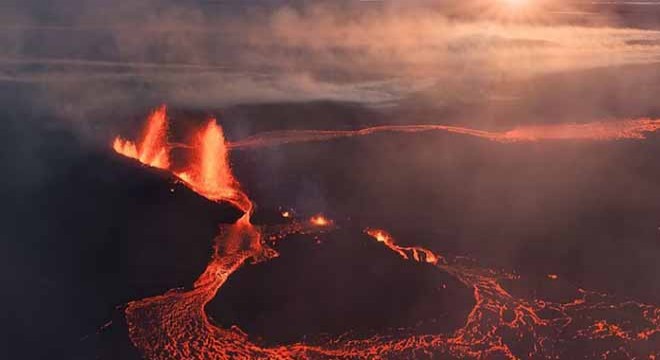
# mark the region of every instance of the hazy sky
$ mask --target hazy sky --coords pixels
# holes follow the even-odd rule
[[[35,101],[67,119],[85,119],[92,113],[104,113],[120,104],[123,109],[144,108],[144,102],[162,102],[189,107],[213,108],[229,104],[263,102],[325,100],[355,101],[373,106],[395,106],[403,100],[420,97],[437,106],[481,100],[514,101],[520,93],[513,84],[543,75],[602,68],[656,63],[660,51],[660,34],[644,21],[655,8],[655,2],[623,5],[537,1],[521,6],[510,5],[508,1],[474,1],[464,2],[414,1],[365,2],[361,1],[197,1],[189,2],[148,0],[132,1],[102,1],[61,0],[44,3],[40,1],[3,2],[0,21],[0,82],[33,84],[39,91]]]
[[[349,129],[382,124],[444,124],[501,132],[520,126],[550,123],[573,123],[659,117],[660,1],[604,2],[541,0],[515,5],[505,0],[290,1],[242,0],[4,0],[0,4],[0,120],[9,131],[0,131],[4,150],[0,156],[7,173],[0,191],[5,197],[0,238],[13,240],[0,243],[11,302],[9,326],[19,340],[29,332],[29,341],[8,341],[22,352],[51,338],[51,348],[60,346],[60,337],[79,347],[81,335],[94,333],[104,322],[105,311],[137,296],[117,290],[116,297],[99,298],[135,280],[134,269],[117,271],[146,229],[160,229],[177,242],[168,248],[178,255],[181,244],[202,243],[200,267],[208,260],[207,234],[181,238],[161,223],[180,229],[170,216],[189,213],[170,196],[171,183],[161,183],[171,206],[154,212],[140,194],[143,169],[117,160],[109,146],[114,135],[135,139],[147,112],[163,102],[172,110],[172,128],[206,120],[206,114],[217,116],[231,142],[261,131],[300,129]],[[338,213],[343,217],[361,216],[375,226],[399,227],[410,243],[435,246],[528,272],[573,274],[571,281],[628,295],[641,294],[655,301],[660,293],[657,230],[660,216],[657,163],[658,141],[651,133],[646,141],[546,142],[505,145],[455,134],[429,134],[396,137],[391,134],[335,143],[302,144],[251,152],[231,152],[237,178],[264,210],[273,212],[280,206],[302,211]],[[143,257],[166,263],[178,274],[180,265],[139,250],[125,262],[144,268]],[[107,261],[107,273],[96,271],[98,253]],[[89,286],[72,282],[80,274],[89,277]],[[170,279],[147,272],[148,281]],[[186,141],[183,129],[172,141]],[[115,289],[98,278],[107,274]],[[142,217],[152,219],[154,225],[143,226]],[[158,231],[152,244],[162,248]],[[68,293],[82,295],[73,303]],[[50,295],[53,311],[45,304]],[[124,231],[122,221],[133,224]]]

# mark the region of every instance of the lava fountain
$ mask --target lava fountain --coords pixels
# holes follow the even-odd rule
[[[410,335],[406,333],[393,333],[358,339],[346,336],[313,344],[300,343],[271,347],[264,347],[252,341],[238,328],[223,329],[214,325],[205,312],[206,307],[230,276],[248,261],[266,261],[278,255],[266,242],[278,240],[291,234],[313,234],[332,230],[334,223],[320,214],[303,223],[295,221],[281,227],[261,228],[251,225],[250,218],[253,205],[232,174],[228,159],[228,145],[216,120],[210,120],[196,135],[191,150],[195,155],[184,171],[172,172],[194,191],[210,200],[230,202],[246,213],[234,224],[222,225],[214,243],[214,252],[205,270],[188,290],[176,289],[160,295],[127,303],[125,312],[130,340],[146,359],[154,360],[189,359],[270,359],[440,358],[515,359],[522,358],[545,359],[570,358],[636,358],[655,359],[660,353],[657,345],[660,341],[660,307],[630,300],[620,301],[608,295],[576,288],[575,298],[565,303],[515,297],[504,288],[503,281],[515,281],[519,276],[482,267],[462,257],[450,258],[421,247],[399,245],[392,235],[381,229],[367,228],[364,233],[407,260],[419,262],[452,275],[474,292],[475,304],[462,327],[451,334]],[[170,169],[165,139],[167,126],[164,106],[149,116],[147,128],[140,145],[117,138],[113,146],[117,152],[151,166]],[[275,136],[269,135],[244,144],[248,147],[262,145],[269,140],[309,139],[308,134],[291,132]],[[609,132],[605,134],[625,134],[629,138],[639,138],[640,129],[654,131],[656,123],[644,123],[633,126],[634,130]],[[535,138],[523,131],[514,135],[524,139]],[[337,138],[333,136],[313,136],[315,141]],[[550,138],[564,138],[558,134]]]
[[[252,203],[245,194],[239,189],[239,185],[232,173],[229,165],[228,152],[224,135],[222,129],[217,123],[215,119],[210,119],[204,128],[196,134],[193,146],[194,158],[188,169],[175,174],[184,181],[195,191],[208,199],[216,201],[228,201],[244,212],[249,214],[252,210]]]
[[[166,116],[166,107],[163,105],[152,112],[148,118],[146,126],[141,140],[138,146],[132,141],[122,139],[121,137],[116,137],[113,143],[113,147],[115,151],[127,157],[139,160],[143,164],[162,169],[168,169],[170,165],[169,156],[169,148],[167,144],[167,138],[168,124]]]

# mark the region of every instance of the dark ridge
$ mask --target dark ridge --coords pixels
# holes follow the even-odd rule
[[[509,269],[528,277],[546,278],[548,274],[556,274],[576,286],[654,303],[660,299],[660,284],[653,278],[660,268],[654,257],[660,247],[658,240],[660,180],[656,157],[660,150],[659,136],[651,133],[646,141],[581,142],[548,142],[528,144],[502,144],[453,134],[427,133],[423,134],[384,134],[319,143],[297,144],[232,154],[238,178],[262,208],[286,206],[302,213],[322,212],[338,221],[350,220],[364,226],[380,227],[392,232],[401,242],[428,247],[448,255],[465,255],[476,259],[482,267]]]
[[[404,260],[382,245],[360,233],[360,229],[346,229],[317,239],[307,236],[296,236],[282,240],[277,248],[281,256],[267,262],[246,266],[233,275],[205,310],[221,327],[228,328],[235,324],[248,334],[252,340],[265,345],[288,344],[301,341],[311,343],[327,337],[335,337],[349,332],[357,338],[378,334],[396,334],[400,328],[405,328],[405,334],[449,333],[462,326],[474,303],[472,291],[447,274],[430,265]]]
[[[8,290],[2,301],[5,314],[1,316],[1,333],[7,340],[5,353],[8,358],[46,358],[87,359],[94,358],[96,343],[95,332],[111,318],[114,308],[129,301],[163,293],[171,288],[189,286],[203,270],[209,259],[212,242],[220,222],[233,222],[239,215],[238,211],[228,206],[210,202],[177,183],[165,172],[143,166],[113,153],[111,149],[100,150],[83,146],[69,132],[44,130],[35,126],[29,131],[22,131],[19,123],[7,139],[16,151],[3,160],[14,166],[4,181],[0,233],[2,250],[1,273],[4,288]]]

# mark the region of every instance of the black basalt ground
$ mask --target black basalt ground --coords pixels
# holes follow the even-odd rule
[[[6,140],[14,144],[14,157],[2,157],[17,169],[4,180],[0,237],[10,240],[2,242],[2,276],[5,283],[0,331],[7,348],[3,351],[7,358],[24,359],[38,358],[87,359],[95,357],[99,346],[116,349],[98,336],[108,332],[124,332],[116,307],[129,301],[159,294],[171,288],[189,286],[203,270],[211,253],[211,244],[220,222],[233,222],[240,213],[228,206],[209,202],[178,183],[166,172],[146,167],[113,153],[110,148],[95,148],[80,143],[69,132],[31,127],[28,133],[21,131],[23,124],[17,124]],[[98,331],[104,323],[113,320],[111,327]]]
[[[357,338],[377,335],[449,333],[462,326],[474,303],[472,291],[449,275],[428,264],[406,261],[356,228],[346,228],[316,239],[309,236],[294,236],[280,241],[277,246],[280,256],[267,262],[246,266],[236,272],[220,290],[217,296],[207,307],[207,314],[223,327],[237,326],[250,335],[253,340],[265,345],[275,345],[302,342],[312,343],[322,338],[334,338],[348,333]]]

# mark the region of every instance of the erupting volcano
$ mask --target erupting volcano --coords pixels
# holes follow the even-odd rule
[[[119,153],[130,158],[134,158],[147,165],[162,169],[166,169],[170,167],[169,154],[169,149],[167,143],[167,135],[168,125],[166,117],[166,107],[162,106],[152,112],[148,119],[144,130],[142,139],[138,145],[131,141],[122,139],[121,137],[116,137],[113,144],[114,150]]]
[[[223,225],[214,241],[214,251],[210,261],[191,289],[176,289],[161,295],[131,302],[124,308],[130,339],[146,359],[154,360],[177,359],[328,358],[489,358],[620,358],[655,359],[660,339],[660,308],[628,299],[620,300],[608,295],[576,288],[571,301],[561,302],[515,296],[505,288],[504,282],[517,280],[520,276],[479,266],[475,261],[443,255],[421,247],[399,245],[393,236],[383,229],[365,228],[364,233],[408,261],[415,261],[452,276],[473,292],[475,304],[461,328],[451,333],[415,335],[402,331],[361,338],[342,337],[323,341],[266,347],[252,340],[237,327],[219,328],[206,316],[205,307],[216,295],[230,276],[250,260],[257,262],[266,261],[278,255],[268,244],[294,234],[317,234],[333,230],[335,222],[319,214],[304,222],[295,221],[279,227],[257,227],[250,222],[253,204],[232,174],[228,157],[229,149],[281,144],[299,141],[320,141],[381,131],[413,132],[431,130],[441,130],[479,136],[492,140],[593,139],[641,138],[643,133],[657,130],[657,121],[648,120],[630,121],[612,125],[568,126],[552,132],[534,128],[515,130],[500,134],[443,126],[388,126],[351,132],[292,131],[257,135],[242,141],[227,143],[220,125],[212,118],[196,135],[190,149],[193,153],[191,162],[181,170],[171,170],[168,152],[165,107],[161,107],[150,116],[143,138],[139,144],[117,138],[112,146],[117,152],[151,166],[169,170],[197,193],[213,201],[228,201],[246,214],[234,224]],[[282,211],[283,218],[294,219],[293,211]]]

